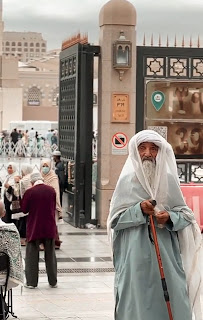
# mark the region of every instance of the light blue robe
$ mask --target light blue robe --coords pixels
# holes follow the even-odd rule
[[[113,260],[116,273],[115,276],[115,298],[116,302],[115,311],[115,320],[169,320],[165,299],[164,299],[157,259],[154,246],[150,240],[148,229],[148,216],[143,214],[140,208],[140,202],[135,205],[128,209],[117,217],[111,225],[114,230],[113,243],[113,249],[114,255]],[[166,224],[164,228],[156,228],[160,251],[166,280],[173,314],[173,320],[192,320],[190,304],[187,291],[185,274],[183,268],[180,253],[177,231],[186,227],[190,222],[186,221],[179,212],[169,211],[171,223]]]

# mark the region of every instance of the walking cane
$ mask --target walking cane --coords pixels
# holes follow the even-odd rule
[[[154,241],[155,248],[157,259],[158,262],[161,279],[164,296],[167,307],[169,318],[171,320],[173,320],[173,316],[172,314],[170,302],[169,295],[165,278],[163,266],[160,253],[158,242],[157,235],[154,223],[153,217],[154,216],[150,215],[150,223],[153,237]],[[150,201],[153,206],[156,206],[156,200],[152,200]]]

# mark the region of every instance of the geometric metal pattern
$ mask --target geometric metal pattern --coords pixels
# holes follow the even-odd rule
[[[146,59],[146,76],[150,76],[161,77],[165,76],[165,69],[164,71],[165,60],[164,58],[160,58],[148,57]]]
[[[198,78],[202,77],[203,79],[203,57],[201,60],[201,58],[199,59],[195,58],[193,59],[192,60],[192,77],[196,77]]]
[[[93,99],[93,63],[95,54],[99,54],[99,47],[90,45],[86,43],[80,43],[80,38],[77,43],[68,42],[60,54],[60,81],[59,104],[59,147],[66,166],[67,177],[65,190],[66,198],[66,212],[68,213],[69,223],[73,223],[75,227],[84,227],[86,223],[91,221],[92,185],[92,149]]]
[[[150,77],[157,78],[161,77],[170,78],[194,78],[203,79],[203,57],[201,58],[190,58],[168,57],[158,57],[155,56],[151,57],[145,57],[145,69],[144,71],[145,77]],[[167,62],[167,68],[166,65],[166,60]],[[191,73],[190,71],[191,68]]]
[[[203,183],[203,161],[199,160],[197,161],[199,162],[193,162],[192,160],[186,161],[188,160],[183,161],[181,160],[177,160],[177,165],[179,178],[181,182],[188,183],[188,182]]]
[[[68,75],[69,79],[63,80],[61,78],[60,99],[60,114],[59,118],[60,128],[60,151],[62,152],[63,156],[66,160],[76,160],[74,159],[75,153],[75,124],[76,120],[75,115],[76,110],[75,109],[76,99],[76,95],[75,91],[76,87],[76,77],[75,77],[70,78]]]
[[[33,105],[40,106],[40,103],[42,95],[40,89],[35,86],[31,87],[28,91],[27,96],[27,104],[29,105]]]
[[[188,63],[188,59],[178,58],[169,58],[169,77],[184,78],[188,77],[188,70],[189,72]]]
[[[65,60],[61,63],[61,80],[64,79],[71,77],[75,75],[76,75],[76,56],[71,56],[73,57],[70,57]]]

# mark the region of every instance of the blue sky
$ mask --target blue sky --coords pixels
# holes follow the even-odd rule
[[[3,18],[5,25],[5,30],[10,31],[32,31],[41,32],[48,43],[48,49],[60,48],[62,41],[78,31],[84,33],[88,31],[90,43],[98,43],[99,28],[98,23],[99,12],[102,7],[109,0],[19,0],[3,0]],[[158,36],[160,33],[165,42],[168,33],[172,45],[176,33],[181,44],[183,33],[187,42],[192,35],[195,44],[199,34],[203,45],[203,0],[145,0],[130,0],[134,5],[137,11],[137,34],[138,44],[142,43],[144,32],[149,43],[152,31],[154,34],[155,41],[158,41]]]

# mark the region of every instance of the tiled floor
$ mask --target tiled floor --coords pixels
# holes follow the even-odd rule
[[[39,264],[40,272],[38,288],[33,290],[24,288],[21,294],[21,287],[14,288],[13,293],[14,312],[20,320],[43,320],[47,319],[54,320],[66,319],[71,320],[113,320],[114,301],[113,294],[113,285],[114,275],[110,249],[108,244],[106,232],[103,230],[87,230],[76,229],[64,222],[58,226],[61,234],[62,245],[61,250],[56,251],[58,263],[58,288],[49,288],[47,280],[43,256],[43,252],[40,252],[40,262]],[[22,248],[24,257],[25,252],[25,248]]]
[[[43,256],[43,252],[40,252],[40,262],[39,264],[40,272],[38,288],[34,290],[23,288],[22,294],[20,287],[14,288],[13,293],[14,312],[20,320],[66,319],[71,320],[113,320],[114,299],[113,296],[113,280],[114,276],[110,250],[107,239],[106,231],[102,230],[87,230],[87,232],[80,229],[76,229],[65,223],[59,224],[60,237],[63,242],[60,250],[56,251],[58,263],[58,288],[53,289],[48,286],[47,278],[45,272],[45,266]],[[26,249],[22,247],[23,257]]]

